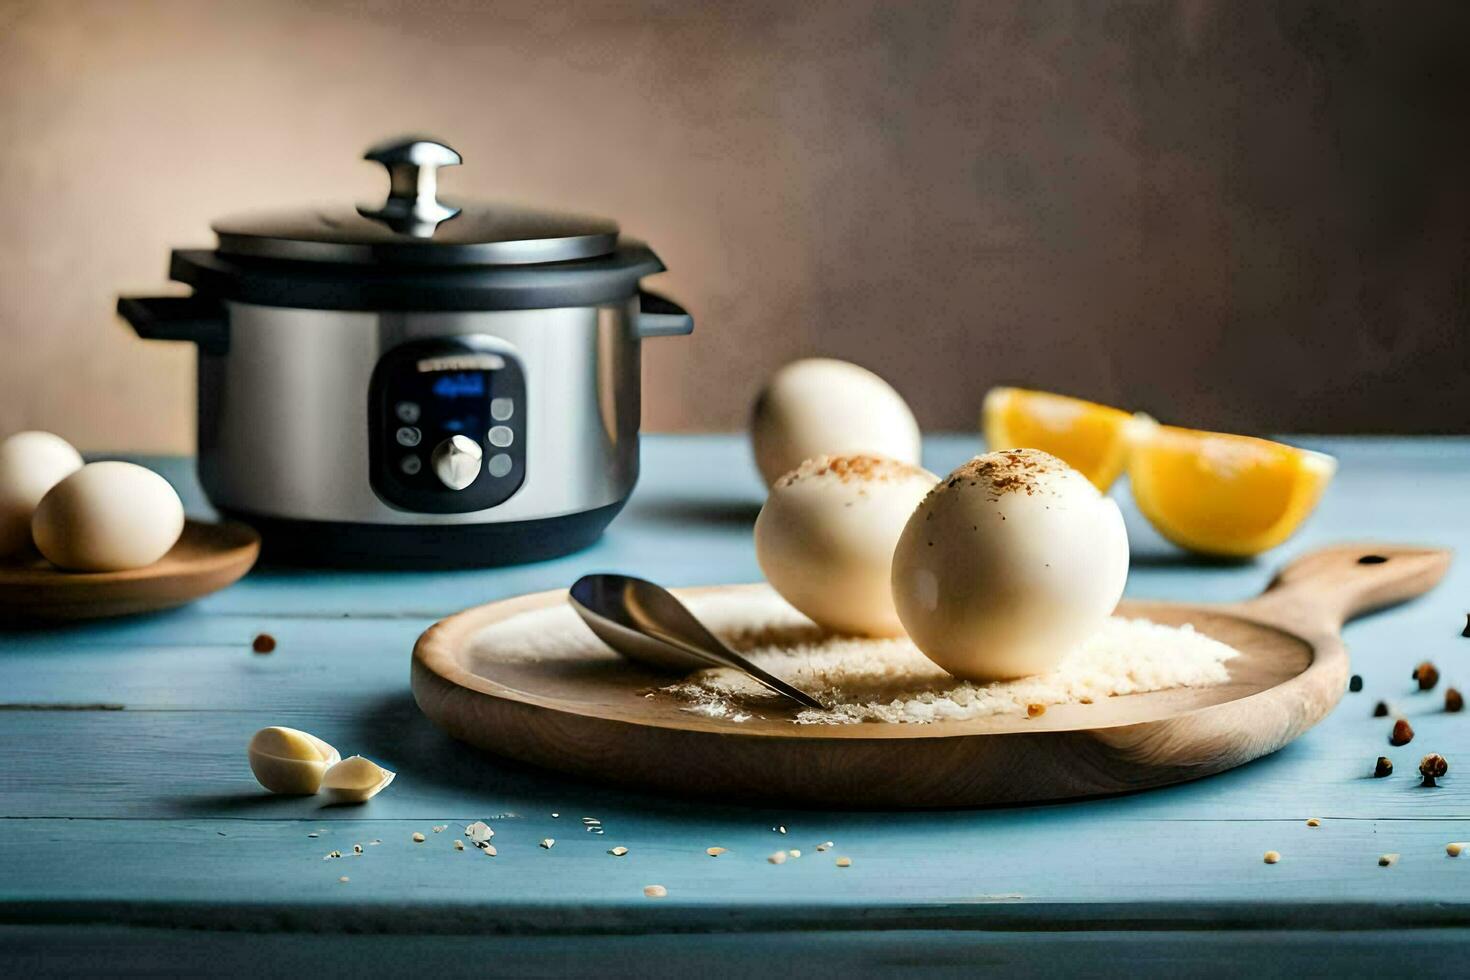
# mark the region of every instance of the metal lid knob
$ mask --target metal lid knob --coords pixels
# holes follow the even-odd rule
[[[357,206],[360,215],[383,222],[395,232],[416,237],[432,237],[438,225],[460,213],[460,208],[443,204],[437,198],[437,168],[462,164],[462,156],[446,144],[425,137],[403,137],[375,145],[365,153],[364,159],[382,164],[388,171],[390,183],[389,194],[381,207]]]
[[[438,444],[432,453],[431,464],[436,476],[447,488],[458,491],[469,487],[478,476],[483,453],[479,444],[463,435],[454,435]]]

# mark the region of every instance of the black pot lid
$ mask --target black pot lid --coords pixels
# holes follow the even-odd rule
[[[220,219],[213,225],[222,255],[353,264],[401,265],[516,265],[581,260],[606,255],[617,249],[619,229],[613,221],[503,204],[441,201],[436,197],[438,167],[458,165],[463,158],[449,146],[429,138],[409,137],[384,142],[368,150],[364,158],[381,164],[389,171],[390,193],[382,204],[253,213]]]

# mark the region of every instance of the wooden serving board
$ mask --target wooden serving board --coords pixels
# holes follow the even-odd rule
[[[646,695],[670,680],[618,659],[587,632],[585,657],[537,658],[532,634],[521,633],[520,649],[499,648],[480,633],[523,614],[566,603],[565,591],[545,592],[472,608],[435,624],[416,643],[412,668],[413,694],[424,713],[451,736],[492,752],[589,778],[686,795],[844,807],[916,808],[1036,802],[1146,789],[1214,774],[1276,751],[1325,717],[1348,686],[1349,666],[1339,629],[1350,617],[1423,594],[1443,577],[1451,556],[1443,550],[1368,544],[1338,546],[1309,554],[1284,569],[1262,595],[1243,603],[1219,605],[1124,601],[1117,614],[1174,626],[1186,624],[1239,650],[1223,686],[1175,689],[1053,706],[1035,720],[1008,714],[967,721],[797,726],[779,709],[742,721],[695,715],[673,700]],[[684,596],[769,588],[758,585],[675,590]]]
[[[212,523],[187,520],[178,542],[165,556],[147,567],[125,571],[92,573],[62,571],[37,555],[24,563],[0,564],[0,624],[52,623],[129,615],[165,609],[191,602],[228,586],[247,574],[259,555],[260,538],[253,529],[237,522]]]

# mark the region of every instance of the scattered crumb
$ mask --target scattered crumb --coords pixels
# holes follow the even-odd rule
[[[787,834],[787,828],[783,825],[779,825],[779,826],[771,828],[776,832],[783,835]]]
[[[1382,867],[1389,867],[1396,863],[1399,859],[1400,855],[1397,853],[1388,853],[1380,856],[1378,860],[1378,865]]]
[[[1039,703],[1028,703],[1026,707],[1026,713],[1028,718],[1034,718],[1039,717],[1044,714],[1046,710],[1046,705]]]
[[[275,650],[277,644],[275,638],[269,634],[261,633],[256,636],[252,643],[252,649],[255,654],[269,654]]]
[[[783,864],[786,862],[788,856],[785,851],[777,851],[768,857],[768,862],[776,865]]]
[[[1264,855],[1264,863],[1269,864],[1277,864],[1281,859],[1281,855],[1278,851],[1272,850],[1268,850]]]
[[[643,890],[644,895],[649,898],[661,898],[666,897],[668,893],[666,887],[661,885],[654,884],[645,886]]]
[[[1437,787],[1437,779],[1445,776],[1448,771],[1447,761],[1441,754],[1431,753],[1422,757],[1419,767],[1419,771],[1422,777],[1422,785],[1426,787]]]
[[[347,876],[340,876],[338,880],[341,883],[346,883],[350,881],[350,878]]]
[[[455,839],[453,842],[453,846],[456,851],[462,851],[465,849],[462,841]]]
[[[609,854],[616,857],[620,857],[625,856],[628,852],[628,848],[624,846],[616,846],[608,850]]]
[[[1446,845],[1446,853],[1452,857],[1459,857],[1466,849],[1470,849],[1470,843],[1462,842],[1452,842]]]
[[[362,844],[357,843],[353,845],[353,852],[356,854],[360,854],[364,853],[364,849]]]
[[[488,840],[494,836],[494,830],[482,821],[477,821],[465,827],[464,836],[470,839],[474,843],[478,844]]]
[[[799,858],[802,856],[802,852],[798,849],[792,849],[787,852],[791,858]]]
[[[818,852],[825,852],[834,846],[834,842],[830,841],[825,842],[817,845],[815,849]]]
[[[382,841],[381,839],[375,839],[369,842],[369,846],[381,845]]]
[[[544,849],[550,849],[555,845],[555,838],[543,838],[538,845]]]
[[[1306,819],[1306,826],[1312,828],[1316,828],[1321,826],[1321,822],[1319,818],[1314,817]]]
[[[553,812],[549,815],[554,819],[560,818],[560,812]]]
[[[835,862],[836,866],[840,868],[846,868],[852,866],[852,858],[844,856],[842,857],[838,857]]]
[[[726,848],[716,846],[707,848],[705,852],[709,857],[717,857],[727,852]]]
[[[416,843],[423,843],[426,839],[425,835],[420,832],[414,832],[412,835],[412,840]]]
[[[341,852],[337,850],[332,850],[323,858],[326,860],[341,858],[342,856]]]
[[[309,838],[319,838],[320,834],[315,832],[312,832],[305,835]]]
[[[485,855],[489,857],[495,857],[498,853],[497,849],[492,845],[488,843],[482,843],[475,846]]]
[[[447,829],[447,825],[435,825],[431,828],[435,834],[441,833]]]

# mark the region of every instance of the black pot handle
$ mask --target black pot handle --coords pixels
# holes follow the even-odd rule
[[[117,304],[117,313],[131,325],[139,337],[148,340],[184,341],[196,343],[203,354],[226,355],[229,347],[229,328],[224,305],[219,300],[198,296],[184,297],[120,297]]]
[[[636,318],[635,333],[638,338],[645,339],[654,337],[689,335],[694,329],[694,318],[678,304],[660,295],[647,292],[639,292],[640,310]]]

